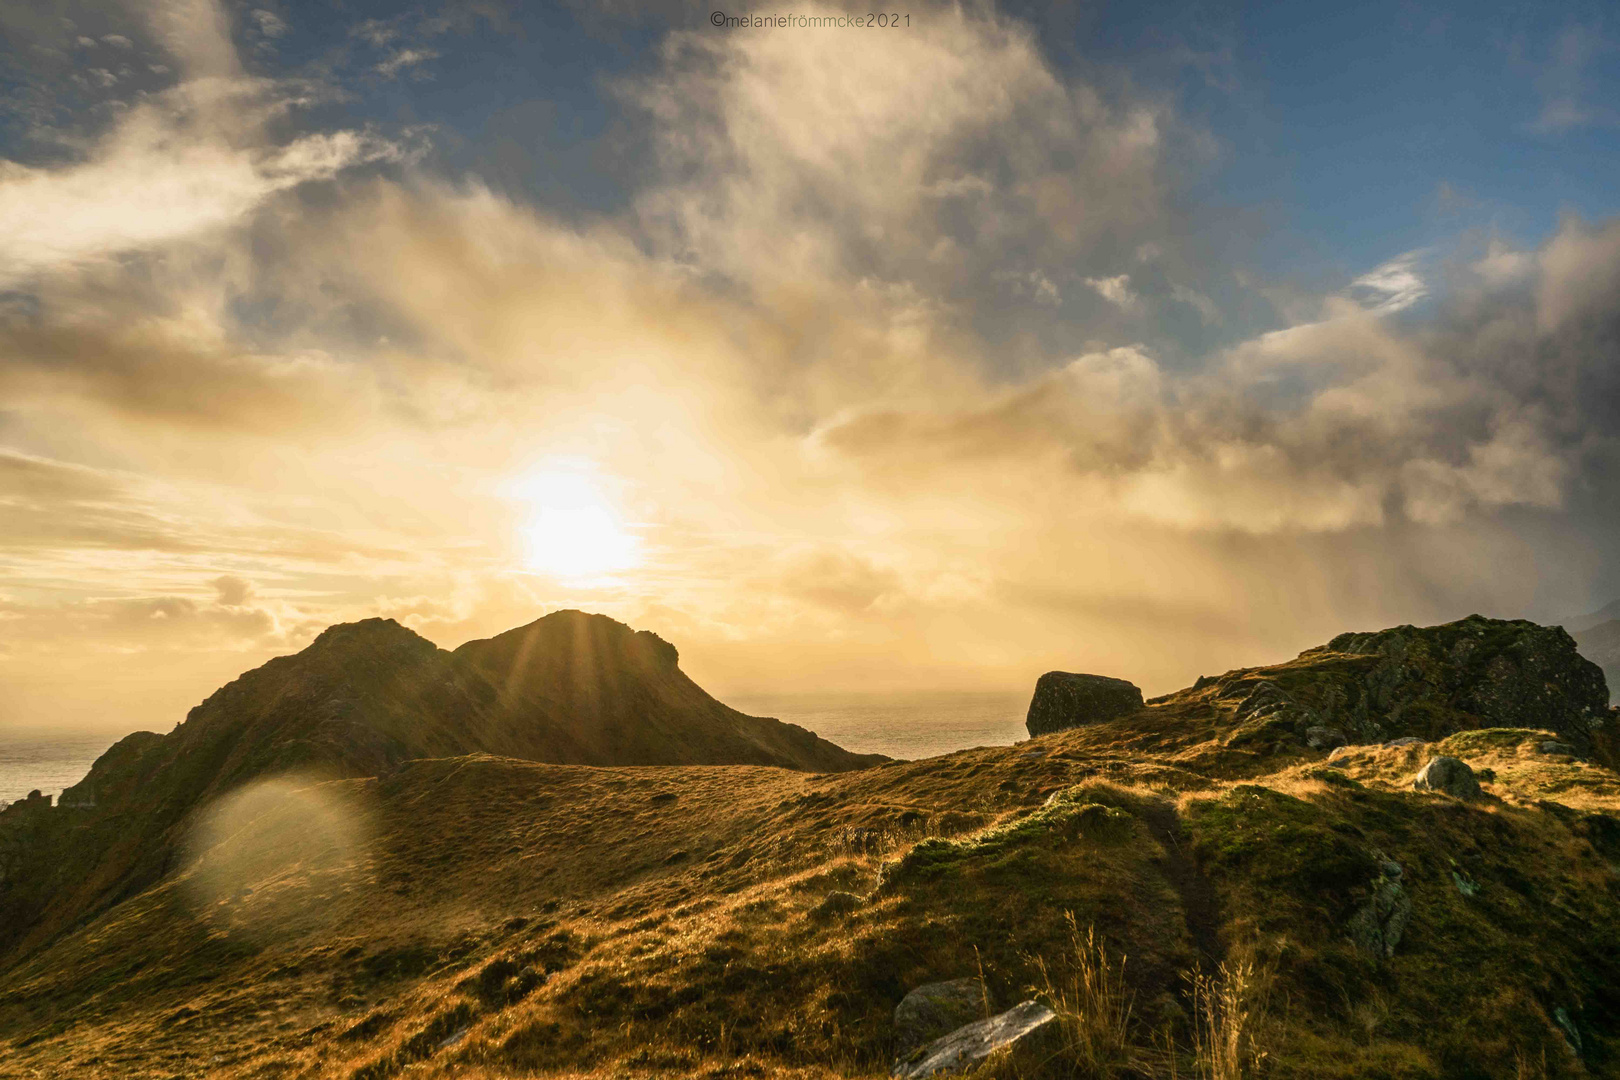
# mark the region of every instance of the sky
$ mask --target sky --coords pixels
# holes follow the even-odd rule
[[[1620,25],[1606,4],[914,4],[869,27],[864,8],[666,4],[58,2],[0,6],[0,728],[167,729],[219,684],[343,620],[391,616],[447,648],[570,606],[604,612],[673,641],[686,671],[713,692],[1026,688],[1050,668],[1123,676],[1156,694],[1240,665],[1274,662],[1344,631],[1481,614],[1560,621],[1620,597],[1620,185]]]

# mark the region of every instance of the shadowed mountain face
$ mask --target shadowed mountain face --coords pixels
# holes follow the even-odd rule
[[[55,813],[22,804],[8,812],[10,847],[0,851],[0,952],[33,946],[93,912],[151,885],[175,866],[181,833],[194,810],[255,778],[295,772],[337,778],[387,775],[408,760],[484,753],[543,762],[580,765],[759,765],[829,773],[879,764],[881,756],[852,754],[795,725],[743,715],[714,700],[679,670],[675,648],[649,632],[639,632],[603,616],[563,610],[503,635],[446,652],[393,620],[373,619],[331,627],[299,654],[274,659],[213,693],[167,736],[136,732],[100,757],[84,781],[64,792]]]
[[[1611,691],[1620,684],[1620,617],[1573,633],[1574,638],[1583,656],[1600,666],[1603,670]]]
[[[568,742],[549,752],[489,750],[545,761],[586,764],[759,764],[827,772],[878,764],[880,755],[854,755],[794,725],[743,715],[712,698],[679,669],[677,648],[648,631],[636,631],[605,616],[568,611],[555,614],[490,639],[468,642],[453,654],[495,688],[508,736],[516,741],[539,736]]]

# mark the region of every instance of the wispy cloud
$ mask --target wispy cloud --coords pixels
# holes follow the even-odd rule
[[[1594,27],[1573,25],[1564,29],[1557,37],[1545,66],[1536,83],[1542,102],[1538,115],[1528,126],[1531,132],[1543,135],[1556,135],[1587,126],[1611,126],[1620,121],[1620,112],[1609,102],[1592,100],[1587,83],[1587,70],[1596,59],[1615,50],[1615,45]]]
[[[1121,309],[1132,310],[1138,306],[1140,300],[1132,290],[1129,275],[1123,274],[1105,278],[1086,278],[1084,282],[1105,299]]]
[[[0,286],[12,285],[39,273],[114,258],[238,223],[273,195],[310,181],[329,179],[355,165],[401,157],[398,145],[365,132],[333,130],[278,140],[268,134],[273,121],[282,119],[301,102],[303,90],[241,76],[222,13],[213,4],[172,1],[151,8],[153,25],[189,75],[177,87],[139,98],[78,161],[42,167],[0,161]],[[110,85],[115,80],[110,73],[92,69],[89,74]]]
[[[1352,294],[1359,289],[1371,310],[1380,315],[1391,314],[1404,310],[1429,295],[1429,288],[1419,271],[1423,259],[1430,254],[1425,248],[1404,253],[1352,281]]]
[[[376,65],[375,70],[385,78],[394,78],[404,71],[414,68],[441,55],[436,50],[425,48],[405,48],[396,50]]]

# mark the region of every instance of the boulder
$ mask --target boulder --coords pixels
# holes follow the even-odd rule
[[[921,985],[906,995],[894,1011],[897,1059],[904,1059],[914,1051],[981,1017],[985,1009],[985,991],[980,979],[970,977]]]
[[[1426,740],[1413,736],[1406,736],[1392,740],[1383,744],[1384,748],[1397,748],[1421,744]]]
[[[1144,701],[1140,689],[1126,680],[1096,675],[1053,671],[1039,677],[1027,715],[1026,726],[1031,737],[1066,729],[1108,721],[1144,708]]]
[[[1577,748],[1569,744],[1555,741],[1544,741],[1539,744],[1540,753],[1552,755],[1580,756]]]
[[[891,1074],[899,1078],[918,1078],[967,1072],[998,1051],[1012,1047],[1031,1039],[1057,1020],[1057,1015],[1045,1005],[1031,999],[999,1015],[962,1026],[896,1063]]]
[[[1343,732],[1335,728],[1324,726],[1310,726],[1306,732],[1306,743],[1312,750],[1330,750],[1347,744],[1348,740]]]
[[[1481,798],[1482,793],[1473,770],[1464,762],[1457,758],[1448,756],[1437,756],[1428,762],[1413,781],[1414,790],[1440,792],[1460,799],[1471,800]]]

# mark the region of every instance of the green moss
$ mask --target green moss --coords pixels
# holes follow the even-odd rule
[[[1365,790],[1364,785],[1355,780],[1339,769],[1324,766],[1305,769],[1304,776],[1331,785],[1352,790]]]
[[[1510,753],[1522,745],[1552,739],[1556,737],[1550,732],[1519,728],[1483,728],[1475,730],[1461,731],[1448,737],[1438,744],[1437,753],[1464,758],[1492,753]]]

